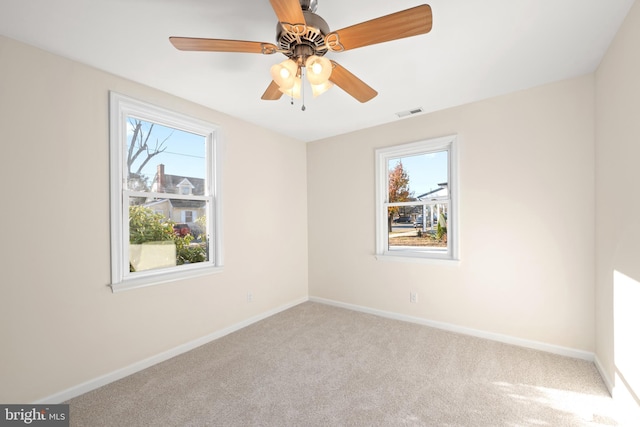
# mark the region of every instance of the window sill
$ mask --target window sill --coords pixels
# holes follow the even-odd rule
[[[381,261],[402,262],[437,265],[459,266],[461,261],[459,259],[431,257],[423,255],[417,253],[413,254],[407,253],[386,253],[384,254],[376,254],[375,256],[376,260]]]
[[[208,275],[220,273],[224,270],[222,266],[209,266],[207,267],[199,268],[186,271],[180,271],[165,273],[124,280],[122,282],[109,284],[113,293],[157,285]]]

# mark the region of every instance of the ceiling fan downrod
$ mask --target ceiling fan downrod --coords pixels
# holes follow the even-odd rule
[[[313,13],[315,13],[317,9],[317,0],[300,0],[300,4],[303,11],[307,10]]]

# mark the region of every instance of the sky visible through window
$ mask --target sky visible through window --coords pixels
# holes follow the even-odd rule
[[[155,123],[148,144],[152,150],[156,143],[164,141],[165,151],[153,157],[142,170],[142,174],[148,177],[149,183],[153,182],[157,169],[157,165],[164,164],[166,174],[200,178],[205,178],[205,137],[160,125]],[[439,188],[438,184],[448,182],[448,177],[447,171],[448,167],[447,151],[436,152],[404,157],[390,160],[388,167],[391,171],[401,160],[404,169],[409,176],[409,188],[414,197]],[[133,131],[132,125],[128,122],[127,131],[127,143],[130,144]],[[143,121],[143,129],[146,137],[151,123]],[[133,170],[144,160],[145,156],[143,153],[134,164]]]
[[[142,174],[148,177],[149,183],[153,182],[159,164],[165,164],[165,174],[199,178],[204,179],[206,166],[205,157],[205,137],[165,126],[154,124],[148,143],[149,147],[153,150],[157,143],[164,141],[165,150],[151,159],[142,170]],[[130,121],[127,125],[127,144],[130,145],[133,131]],[[133,165],[133,171],[145,160],[146,156],[143,152]],[[148,133],[151,123],[143,121],[142,126],[145,137]]]
[[[409,177],[409,190],[413,193],[413,197],[417,197],[430,191],[440,188],[438,184],[448,182],[448,175],[447,171],[448,167],[447,151],[441,151],[439,152],[422,154],[389,160],[388,170],[392,170],[401,160],[403,168]]]

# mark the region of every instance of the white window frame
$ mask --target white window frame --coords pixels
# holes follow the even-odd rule
[[[222,175],[221,146],[219,139],[219,129],[216,125],[140,101],[114,92],[110,92],[110,151],[111,257],[111,287],[113,292],[143,287],[220,272],[223,266],[222,247],[222,208],[221,179]],[[161,193],[148,192],[144,193],[126,190],[127,172],[124,166],[124,161],[127,144],[127,128],[128,116],[203,136],[206,140],[206,159],[205,194],[203,198],[207,203],[207,228],[209,236],[209,261],[154,270],[140,271],[133,274],[129,272],[129,207],[128,196],[153,196]],[[196,196],[183,196],[179,194],[172,194],[172,198],[185,198],[192,199]]]
[[[375,153],[376,195],[376,258],[380,260],[405,261],[436,261],[455,262],[459,261],[458,182],[458,143],[456,134],[442,137],[377,149]],[[408,205],[431,205],[444,202],[448,203],[447,232],[448,247],[446,251],[425,250],[418,247],[401,250],[388,250],[388,209],[389,205],[388,197],[389,161],[395,159],[421,154],[448,151],[448,196],[444,198],[440,197],[435,200],[415,201],[401,203]]]

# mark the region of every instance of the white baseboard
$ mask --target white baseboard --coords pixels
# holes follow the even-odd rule
[[[594,358],[594,363],[599,373],[602,378],[604,383],[608,390],[610,395],[613,395],[613,388],[614,388],[613,384],[614,384],[606,372],[606,371],[602,365],[597,355],[595,355]]]
[[[595,357],[594,353],[576,349],[535,341],[464,327],[443,322],[434,321],[422,318],[400,314],[342,302],[316,297],[309,297],[310,301],[334,306],[393,319],[419,324],[439,329],[491,340],[522,347],[534,349],[560,355],[593,362]]]
[[[60,403],[118,380],[159,363],[189,351],[260,321],[300,304],[308,301],[308,297],[304,297],[247,319],[223,329],[148,358],[112,372],[93,379],[36,401],[32,404],[53,404]]]
[[[138,362],[36,401],[32,404],[60,403],[118,380],[159,363],[189,351],[279,313],[307,301],[311,301],[379,316],[423,325],[439,329],[463,334],[547,352],[560,355],[594,362],[608,389],[612,391],[612,384],[597,357],[593,353],[575,349],[493,333],[396,313],[371,308],[317,297],[305,297],[252,317],[228,327]]]

